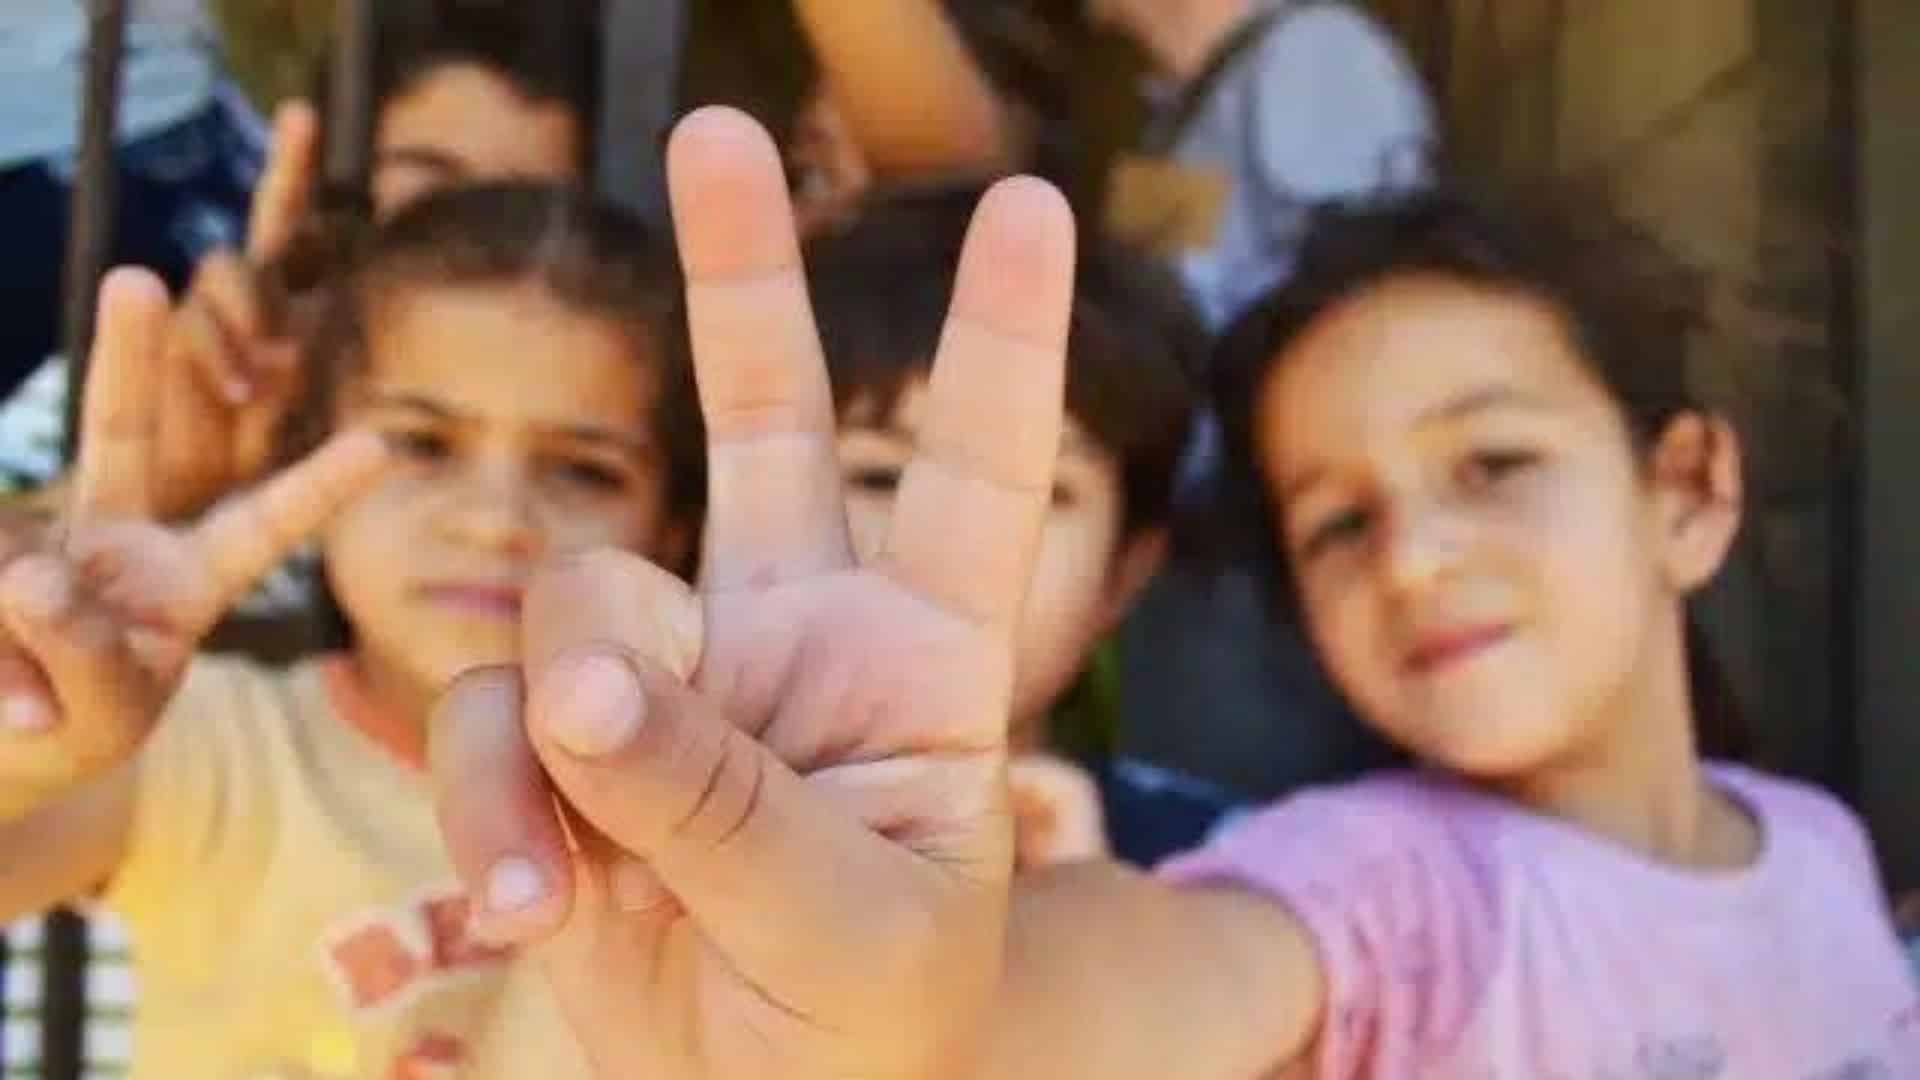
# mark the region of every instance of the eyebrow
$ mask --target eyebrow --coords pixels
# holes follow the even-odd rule
[[[1469,391],[1422,413],[1415,418],[1414,427],[1425,427],[1437,422],[1460,420],[1477,413],[1502,409],[1516,409],[1528,411],[1539,411],[1549,408],[1549,402],[1540,396],[1505,385],[1492,385]]]
[[[1418,414],[1412,426],[1417,429],[1445,422],[1455,422],[1480,413],[1509,409],[1528,411],[1541,411],[1551,407],[1546,398],[1505,385],[1491,385],[1471,390]],[[1328,470],[1321,465],[1308,469],[1283,485],[1279,505],[1282,510],[1306,491],[1320,482]]]
[[[600,446],[629,454],[648,455],[654,452],[653,442],[649,439],[595,425],[548,425],[535,422],[532,426],[542,433],[574,442]],[[444,423],[457,423],[470,418],[438,401],[416,393],[372,390],[367,393],[364,403],[371,408],[417,412]]]

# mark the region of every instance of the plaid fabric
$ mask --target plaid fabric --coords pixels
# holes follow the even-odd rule
[[[0,404],[0,492],[14,493],[36,488],[56,478],[61,472],[66,403],[70,392],[67,365],[58,356],[43,363],[14,394]]]
[[[82,1080],[118,1080],[129,1072],[132,1040],[131,1021],[136,992],[125,928],[111,915],[95,914],[87,920],[89,957],[85,980],[86,993],[85,1066]],[[0,974],[0,1080],[61,1080],[45,1076],[42,1066],[42,1005],[46,982],[43,921],[37,918],[24,921],[6,930],[6,959]]]

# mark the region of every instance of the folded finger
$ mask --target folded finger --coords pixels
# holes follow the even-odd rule
[[[489,668],[461,675],[441,698],[430,723],[432,771],[438,819],[454,865],[474,900],[475,927],[487,940],[508,943],[546,936],[559,928],[570,909],[573,893],[571,858],[548,784],[523,727],[523,684],[517,669]]]

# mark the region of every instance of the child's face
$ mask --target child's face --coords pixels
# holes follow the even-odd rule
[[[1683,504],[1640,467],[1620,412],[1573,352],[1557,317],[1539,304],[1438,279],[1406,279],[1378,287],[1323,315],[1283,358],[1258,400],[1259,455],[1309,630],[1332,674],[1370,723],[1428,761],[1485,778],[1512,776],[1590,751],[1623,712],[1647,708],[1641,686],[1671,672],[1680,648],[1681,597],[1715,570],[1733,526],[1710,552],[1688,534]],[[1676,493],[1693,481],[1676,473]]]
[[[1122,477],[1117,460],[1069,417],[1055,476],[1055,486],[1016,643],[1016,671],[1013,720],[1016,738],[1037,733],[1037,722],[1078,675],[1096,642],[1108,631],[1151,571],[1150,559],[1121,552]],[[848,521],[856,548],[864,559],[873,557],[884,545],[900,476],[913,455],[926,397],[924,379],[904,390],[891,417],[877,417],[857,402],[840,423],[839,450],[847,496]]]
[[[475,64],[452,64],[433,71],[382,108],[375,147],[372,192],[376,216],[385,218],[423,195],[455,184],[510,178],[564,181],[579,177],[583,131],[573,112],[561,104],[529,101],[501,77]]]
[[[406,689],[432,693],[465,669],[515,659],[520,592],[535,561],[550,554],[608,545],[671,559],[664,458],[648,419],[658,392],[648,364],[637,362],[632,344],[604,322],[575,314],[532,286],[469,288],[416,288],[386,300],[374,313],[366,376],[346,389],[337,424],[366,424],[387,435],[397,463],[381,485],[345,509],[323,538],[330,582],[353,628],[362,664]]]

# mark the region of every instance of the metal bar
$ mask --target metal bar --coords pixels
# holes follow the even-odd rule
[[[666,205],[663,165],[664,136],[673,121],[678,102],[679,73],[687,21],[685,0],[602,0],[602,57],[599,132],[597,140],[597,185],[602,195],[647,217],[664,217]]]
[[[90,0],[88,42],[76,176],[72,190],[63,292],[64,306],[63,346],[68,360],[69,390],[66,413],[65,449],[70,460],[77,442],[79,412],[94,333],[95,295],[112,249],[117,188],[115,145],[128,13],[127,0]],[[84,1071],[88,943],[85,922],[69,912],[53,912],[45,921],[41,1055],[44,1080],[80,1080]]]
[[[9,1060],[8,1055],[8,1003],[5,988],[8,984],[7,971],[13,959],[10,939],[5,929],[0,929],[0,1072],[4,1072]]]
[[[45,920],[43,960],[44,991],[41,1034],[42,1080],[81,1080],[85,1070],[86,998],[86,978],[90,953],[86,921],[65,909],[50,913]]]
[[[372,151],[374,110],[372,82],[376,31],[373,0],[337,0],[325,129],[327,133],[324,178],[327,187],[334,190],[357,190],[364,186],[369,176]]]
[[[93,337],[95,294],[112,249],[117,182],[114,152],[127,17],[127,0],[90,0],[86,74],[82,102],[77,171],[72,192],[63,293],[64,304],[63,347],[68,358],[70,385],[66,422],[66,449],[70,458],[78,432],[77,417]]]

